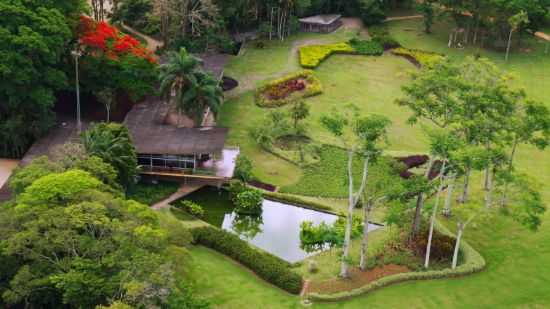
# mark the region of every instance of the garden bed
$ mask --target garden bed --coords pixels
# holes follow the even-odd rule
[[[334,54],[364,55],[379,56],[383,54],[384,50],[383,46],[379,42],[375,41],[360,40],[355,37],[348,42],[322,45],[312,45],[304,46],[299,49],[299,55],[300,65],[305,68],[312,69],[317,67],[327,58]]]
[[[314,76],[312,71],[308,70],[305,70],[296,72],[270,82],[267,84],[257,89],[255,97],[256,104],[261,107],[277,107],[285,105],[295,100],[314,96],[322,93],[322,86],[320,80]]]
[[[366,271],[362,271],[358,268],[354,268],[350,269],[349,274],[350,277],[346,279],[337,278],[320,282],[311,282],[308,287],[307,292],[325,294],[334,294],[340,292],[349,291],[363,286],[369,283],[384,277],[401,273],[411,272],[407,267],[401,265],[389,264],[381,266]]]

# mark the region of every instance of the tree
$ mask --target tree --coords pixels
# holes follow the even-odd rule
[[[179,113],[187,112],[186,108],[193,107],[185,96],[185,93],[191,88],[192,84],[198,84],[196,75],[199,71],[199,67],[201,63],[200,59],[189,54],[186,52],[185,48],[181,48],[179,52],[169,52],[167,62],[161,65],[159,69],[160,91],[169,103],[174,99],[174,104]]]
[[[17,196],[16,205],[1,208],[0,223],[4,232],[0,237],[0,243],[4,254],[18,257],[20,264],[10,281],[9,287],[3,294],[4,301],[15,306],[22,304],[44,307],[82,307],[91,308],[120,301],[136,307],[147,307],[153,304],[166,304],[169,295],[175,291],[172,266],[163,256],[167,246],[167,232],[159,228],[158,217],[147,206],[121,199],[119,195],[106,192],[103,184],[88,173],[78,170],[70,170],[63,173],[51,174],[38,179]]]
[[[424,18],[423,18],[425,29],[425,33],[430,34],[431,32],[431,28],[433,24],[435,15],[434,2],[437,2],[433,0],[425,0],[427,1],[418,2],[417,5],[417,9],[423,14]]]
[[[110,122],[110,112],[116,102],[115,97],[115,92],[111,89],[107,88],[97,92],[96,95],[97,99],[105,106],[106,112],[106,122]]]
[[[137,171],[137,155],[128,131],[126,127],[120,124],[112,123],[99,123],[94,125],[83,134],[81,139],[84,146],[89,155],[99,157],[106,163],[110,164],[116,169],[118,176],[118,182],[124,187],[126,187],[134,182]]]
[[[325,128],[342,142],[348,154],[347,170],[348,178],[348,209],[346,217],[346,223],[340,274],[341,277],[348,277],[348,263],[352,228],[353,210],[362,196],[367,182],[369,161],[380,154],[379,144],[385,137],[386,131],[390,121],[385,117],[376,115],[360,118],[357,115],[357,109],[353,106],[348,106],[345,113],[335,113],[331,116],[325,115],[321,118],[321,123]],[[354,157],[357,153],[364,161],[361,182],[358,190],[354,192],[353,173],[352,167]]]
[[[206,111],[211,112],[216,117],[223,101],[223,93],[218,80],[213,77],[210,73],[200,72],[196,72],[194,78],[189,79],[189,87],[184,90],[181,98],[177,98],[178,106],[181,104],[180,108],[187,114],[193,118],[196,126],[200,126],[204,118]]]
[[[247,156],[243,154],[239,154],[237,158],[235,167],[234,178],[238,179],[246,183],[247,182],[251,180],[252,180],[252,168],[253,170],[252,162]]]
[[[465,230],[473,221],[482,217],[486,217],[489,215],[489,211],[482,207],[480,203],[469,202],[462,205],[454,211],[454,215],[456,219],[457,231],[454,251],[452,261],[452,269],[455,269],[458,263],[458,259],[461,242],[463,234]]]
[[[59,172],[63,171],[63,168],[56,164],[52,162],[45,156],[41,156],[34,159],[24,168],[20,167],[16,168],[13,173],[9,180],[9,185],[13,193],[17,195],[21,193],[36,180],[44,176],[48,175],[52,173]]]
[[[511,43],[513,32],[517,30],[522,24],[526,24],[529,23],[529,19],[527,14],[525,11],[521,11],[508,19],[508,22],[510,26],[510,30],[508,40],[506,51],[505,61],[508,61],[510,49],[511,47]]]
[[[296,100],[291,106],[290,110],[289,111],[291,118],[293,121],[294,130],[298,133],[298,128],[299,122],[305,119],[309,116],[309,106],[302,100]]]
[[[360,254],[360,261],[359,266],[361,270],[365,271],[367,266],[367,262],[369,239],[369,227],[371,214],[374,209],[381,205],[394,202],[402,196],[405,188],[402,180],[399,175],[395,162],[388,158],[377,158],[369,171],[368,182],[362,198],[363,216],[363,229]]]
[[[73,14],[80,12],[81,6],[75,7],[63,1],[48,1],[34,0],[30,1],[15,0],[0,2],[0,55],[0,126],[0,156],[20,157],[34,140],[42,136],[54,123],[54,115],[51,109],[55,100],[54,92],[67,85],[67,77],[60,67],[61,60],[68,50],[67,44],[71,39],[71,26]]]
[[[449,166],[452,166],[450,161],[452,152],[460,147],[460,141],[455,135],[444,132],[440,132],[434,131],[429,134],[431,142],[431,156],[438,157],[441,159],[440,168],[438,171],[437,181],[439,182],[437,189],[435,201],[430,218],[430,222],[424,267],[427,268],[429,267],[431,247],[435,222],[437,217],[441,194],[444,188],[446,179],[446,173],[448,173]]]

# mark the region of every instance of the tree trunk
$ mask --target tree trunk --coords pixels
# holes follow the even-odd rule
[[[416,204],[415,214],[413,222],[413,225],[411,229],[411,239],[415,236],[416,236],[419,230],[421,221],[421,213],[424,203],[424,192],[423,194],[422,192],[418,194]],[[429,174],[433,166],[434,162],[434,161],[433,157],[430,157],[430,158],[427,169],[425,173],[425,178],[429,177]]]
[[[515,137],[511,152],[510,157],[508,164],[508,172],[511,173],[513,168],[513,162],[517,148],[519,142],[517,137]],[[509,185],[509,181],[507,179],[505,182],[504,189],[502,193],[500,204],[501,204],[501,207],[505,207],[507,203],[507,193]]]
[[[107,104],[105,107],[106,107],[106,122],[109,123],[110,121],[110,105]]]
[[[340,277],[344,278],[348,278],[348,266],[347,259],[349,255],[349,247],[351,238],[352,218],[354,205],[353,184],[352,163],[353,165],[353,151],[349,149],[348,154],[348,196],[348,211],[346,221],[345,236],[343,246],[343,253],[342,257],[340,273]]]
[[[469,180],[471,172],[471,166],[467,166],[466,171],[464,176],[464,180],[463,191],[461,197],[459,198],[459,202],[461,203],[465,203],[468,201],[469,189]]]
[[[452,265],[452,269],[455,269],[457,265],[458,260],[458,256],[460,245],[460,243],[464,227],[464,224],[460,223],[458,224],[457,225],[458,229],[457,230],[457,234],[454,251],[453,256]]]
[[[443,189],[444,183],[444,173],[446,162],[444,159],[439,173],[440,180],[440,184],[436,196],[435,204],[432,210],[430,221],[430,225],[427,245],[425,259],[425,265],[424,263],[425,269],[429,267],[430,254],[431,248],[431,242],[432,242],[434,226],[437,215],[440,200],[440,196]]]
[[[450,181],[447,188],[447,193],[445,201],[445,205],[444,207],[443,214],[448,217],[451,215],[451,211],[453,194],[454,189],[456,181],[456,174],[452,174]]]
[[[507,47],[506,50],[505,61],[508,61],[510,49],[511,47],[511,43],[512,35],[514,30],[513,27],[510,31],[508,39]]]
[[[490,208],[492,206],[492,202],[493,186],[494,188],[493,182],[494,176],[496,172],[496,168],[494,168],[489,172],[488,183],[488,187],[486,191],[485,201],[486,205],[485,203],[486,208]]]
[[[370,215],[373,205],[372,206],[372,201],[369,199],[364,207],[365,207],[364,212],[364,218],[363,237],[361,245],[360,268],[362,271],[366,271],[367,265],[367,261],[368,239],[368,230]]]

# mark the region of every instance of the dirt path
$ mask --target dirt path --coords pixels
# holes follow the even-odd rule
[[[383,22],[397,21],[402,20],[420,19],[424,18],[424,16],[422,15],[412,15],[410,16],[406,16],[390,17],[386,18]]]
[[[19,162],[18,160],[6,159],[0,159],[0,189],[8,179],[10,176],[13,170],[18,166]]]
[[[163,44],[162,42],[136,30],[121,22],[121,26],[123,29],[131,34],[141,37],[147,42],[147,49],[153,53],[154,54],[158,49],[162,48]]]

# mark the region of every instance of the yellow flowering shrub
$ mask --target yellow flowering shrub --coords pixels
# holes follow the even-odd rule
[[[324,60],[334,53],[349,54],[357,54],[356,50],[348,43],[334,43],[336,44],[318,45],[312,45],[304,46],[299,49],[299,57],[300,63],[302,67],[312,69],[316,67]]]
[[[444,58],[444,56],[436,53],[412,49],[403,48],[403,47],[392,49],[392,53],[399,56],[402,56],[410,60],[414,63],[420,66],[429,66],[438,61]]]

